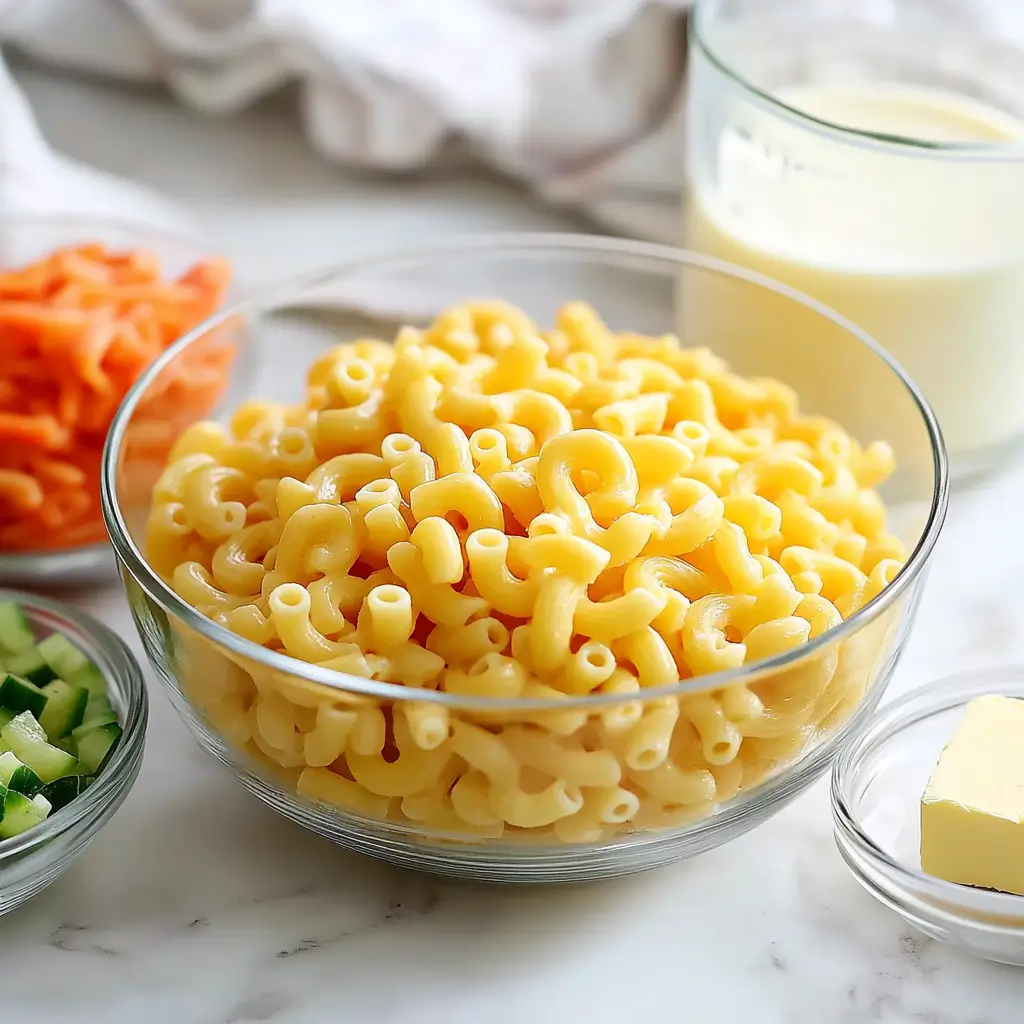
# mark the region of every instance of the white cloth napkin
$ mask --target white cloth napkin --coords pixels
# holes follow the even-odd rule
[[[617,231],[656,238],[677,239],[682,95],[685,59],[685,11],[689,0],[145,0],[0,0],[0,39],[43,62],[135,82],[162,82],[184,103],[204,113],[234,112],[292,79],[300,84],[303,118],[310,142],[322,153],[346,165],[408,171],[428,164],[456,143],[475,158],[525,181],[551,200],[580,206]],[[164,223],[175,213],[156,197],[52,153],[38,132],[23,96],[0,64],[0,199],[4,210],[116,211]]]
[[[156,226],[187,230],[192,226],[183,211],[135,183],[125,181],[72,160],[53,151],[40,133],[23,94],[17,87],[0,58],[0,216],[62,213],[123,218],[129,213],[133,219]]]

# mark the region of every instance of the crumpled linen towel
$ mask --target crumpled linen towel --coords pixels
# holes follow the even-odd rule
[[[170,229],[187,230],[192,227],[183,211],[145,188],[72,160],[54,151],[40,133],[25,98],[0,58],[0,216],[74,214],[122,219],[127,215],[141,222]]]
[[[165,0],[0,0],[0,40],[45,63],[134,82],[162,82],[184,103],[209,115],[239,110],[289,81],[297,81],[308,140],[321,152],[345,165],[403,171],[428,166],[457,144],[474,158],[520,179],[551,200],[580,207],[615,231],[671,241],[678,238],[686,10],[692,0]],[[39,134],[23,97],[0,64],[0,201],[3,209],[106,209],[116,202],[116,209],[165,223],[171,211],[154,196],[53,154]]]
[[[298,81],[306,130],[311,144],[331,159],[366,169],[413,170],[436,161],[457,141],[473,157],[524,181],[549,199],[581,207],[614,231],[672,242],[680,237],[686,14],[693,0],[0,0],[0,40],[51,64],[132,81],[165,84],[183,103],[209,114],[238,110],[288,81]],[[53,155],[36,131],[26,104],[0,66],[0,210],[43,207],[48,203],[104,209],[116,200],[116,209],[162,220],[168,211],[157,198]],[[1023,0],[922,0],[999,36],[1024,44]],[[820,0],[835,9],[868,7],[885,19],[896,0]]]

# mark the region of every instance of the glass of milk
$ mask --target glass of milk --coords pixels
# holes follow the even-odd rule
[[[876,338],[918,383],[939,417],[956,479],[994,468],[1024,435],[1024,3],[1001,5],[1010,24],[982,24],[975,0],[698,0],[691,24],[685,227],[687,246],[762,272],[828,304]],[[708,294],[682,295],[682,331],[696,341],[727,349],[739,365],[756,361],[756,353],[742,351],[767,330],[790,333],[794,352],[808,354],[792,368],[813,408],[820,340],[753,301],[739,309]],[[996,16],[1000,5],[981,0]]]

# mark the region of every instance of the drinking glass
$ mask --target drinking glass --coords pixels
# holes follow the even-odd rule
[[[826,303],[875,337],[916,381],[935,410],[950,454],[952,476],[959,479],[996,467],[1024,434],[1024,347],[1017,336],[1024,321],[1024,48],[983,20],[977,7],[924,0],[698,0],[692,19],[684,238],[688,247],[758,270]],[[816,375],[823,338],[786,316],[769,298],[735,307],[708,289],[699,296],[684,296],[683,316],[697,321],[724,354],[741,350],[752,322],[788,337],[796,358],[787,378],[807,397],[827,386]]]

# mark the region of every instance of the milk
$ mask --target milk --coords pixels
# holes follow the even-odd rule
[[[686,213],[687,247],[751,268],[815,297],[855,322],[883,345],[919,385],[937,413],[954,466],[964,466],[1024,433],[1024,149],[1024,124],[990,107],[949,94],[900,86],[801,88],[778,93],[780,101],[825,124],[787,114],[768,104],[736,104],[722,121],[723,128],[692,155]],[[805,316],[774,300],[753,295],[741,307],[722,311],[717,323],[706,304],[700,312],[705,330],[726,330],[735,345],[740,336],[803,334],[813,344]],[[945,145],[930,148],[838,131],[829,124]],[[797,365],[793,370],[813,392],[816,382]]]

